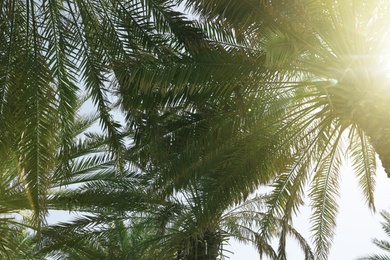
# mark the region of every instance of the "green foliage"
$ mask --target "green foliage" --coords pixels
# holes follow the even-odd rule
[[[74,0],[54,1],[30,1],[8,0],[0,4],[0,79],[1,155],[11,154],[17,158],[14,167],[18,169],[31,207],[35,213],[35,223],[38,228],[44,223],[47,210],[46,204],[47,192],[51,182],[51,176],[58,159],[63,168],[62,173],[69,172],[70,150],[73,143],[73,134],[80,84],[86,91],[97,109],[101,126],[110,138],[109,144],[115,156],[116,171],[120,174],[124,168],[124,143],[119,124],[112,119],[110,98],[116,91],[117,65],[129,60],[137,60],[142,53],[149,52],[160,58],[169,53],[189,48],[195,36],[201,40],[201,35],[182,14],[173,10],[170,1],[82,1]],[[54,155],[60,146],[58,158]]]
[[[274,119],[271,123],[277,130],[273,136],[280,153],[290,154],[295,160],[284,161],[284,165],[287,169],[277,172],[270,197],[267,216],[262,226],[262,236],[266,238],[272,225],[272,217],[278,216],[289,223],[293,215],[298,212],[308,185],[313,210],[312,225],[317,257],[326,260],[336,226],[339,168],[347,153],[352,158],[361,189],[370,208],[374,210],[373,192],[375,185],[375,152],[378,153],[384,167],[388,169],[388,131],[386,105],[390,100],[386,87],[388,83],[384,69],[388,55],[386,42],[389,7],[387,1],[353,1],[345,2],[323,1],[210,1],[186,1],[186,6],[207,21],[215,21],[222,26],[223,30],[232,31],[243,44],[234,47],[241,50],[252,50],[248,53],[250,64],[252,55],[261,54],[263,58],[252,64],[252,74],[249,69],[244,71],[247,79],[244,84],[237,72],[243,72],[239,62],[236,69],[224,74],[231,84],[224,84],[224,80],[217,80],[211,85],[220,91],[228,91],[234,83],[239,86],[243,93],[258,92],[259,103],[278,103],[284,109],[284,113],[274,114]],[[203,89],[198,88],[198,93],[202,93]],[[274,98],[269,99],[271,93]]]
[[[368,206],[374,211],[375,153],[379,156],[386,171],[390,171],[390,126],[387,109],[390,98],[385,68],[388,54],[382,52],[388,45],[389,4],[385,1],[335,1],[303,0],[299,1],[139,0],[122,1],[106,0],[21,1],[9,0],[0,2],[0,198],[0,208],[6,230],[22,224],[7,217],[25,210],[33,212],[29,225],[36,230],[39,241],[48,209],[65,209],[89,213],[78,220],[45,229],[43,236],[44,252],[53,252],[55,257],[105,258],[110,254],[122,258],[139,256],[195,258],[209,249],[214,259],[227,235],[255,244],[260,253],[286,260],[285,246],[288,233],[296,238],[306,253],[306,259],[314,258],[305,241],[291,226],[292,217],[298,213],[307,191],[313,212],[311,220],[317,259],[327,259],[336,226],[339,170],[346,155],[350,157]],[[247,198],[260,187],[269,185],[273,190],[262,201],[264,207],[242,212],[230,209],[255,203]],[[77,116],[80,100],[80,85],[97,112],[85,119]],[[125,117],[126,129],[113,119],[112,107],[119,107]],[[87,128],[97,119],[104,133],[87,133]],[[181,2],[197,21],[191,21],[175,7]],[[267,242],[278,229],[279,247],[276,251]],[[0,241],[0,250],[6,251],[16,247],[7,239]],[[250,222],[255,222],[261,231],[253,231]]]

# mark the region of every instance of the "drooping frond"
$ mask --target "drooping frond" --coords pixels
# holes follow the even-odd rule
[[[371,209],[375,210],[374,198],[375,182],[375,173],[376,165],[375,152],[373,148],[369,143],[369,138],[365,134],[365,133],[358,129],[353,129],[350,131],[355,131],[358,133],[351,133],[352,138],[358,138],[358,140],[351,140],[351,154],[353,161],[354,170],[359,179],[359,185],[365,198],[366,202]]]
[[[341,162],[341,157],[339,144],[339,140],[343,132],[343,129],[335,129],[332,135],[325,137],[324,157],[320,161],[316,168],[316,172],[313,178],[313,184],[310,191],[310,195],[312,199],[311,205],[313,210],[312,221],[312,228],[316,249],[316,254],[319,259],[327,259],[328,254],[332,239],[334,235],[334,231],[336,224],[336,217],[338,210],[337,198],[339,195],[338,189],[339,185],[339,169]],[[333,139],[334,143],[329,146],[329,142]]]

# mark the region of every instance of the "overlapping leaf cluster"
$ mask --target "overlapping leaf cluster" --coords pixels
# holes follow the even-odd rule
[[[286,259],[286,236],[293,235],[304,249],[306,260],[315,258],[307,243],[292,227],[292,220],[308,195],[313,211],[312,228],[316,259],[327,259],[335,229],[338,206],[340,167],[347,155],[351,158],[362,191],[370,208],[374,209],[375,153],[379,156],[386,171],[390,171],[389,126],[387,107],[390,97],[385,51],[390,10],[387,1],[329,1],[307,0],[296,1],[142,0],[60,0],[8,0],[0,2],[0,137],[2,213],[11,216],[24,210],[34,212],[26,225],[38,231],[37,241],[42,241],[42,252],[60,258],[106,258],[113,255],[119,259],[160,258],[196,259],[208,256],[216,260],[226,238],[232,236],[255,245],[260,253],[276,259]],[[67,210],[88,213],[77,220],[48,228],[41,235],[48,209]],[[76,114],[84,100],[79,97],[83,91],[93,104],[94,116],[83,118]],[[123,126],[114,120],[112,110],[116,106],[124,117]],[[103,133],[85,133],[97,119]],[[265,185],[271,192],[251,199],[251,195]],[[16,246],[7,239],[0,241],[5,253]],[[279,237],[279,248],[275,251],[270,245],[270,238]],[[186,8],[187,16],[178,10],[179,4]],[[17,231],[11,223],[4,225]]]

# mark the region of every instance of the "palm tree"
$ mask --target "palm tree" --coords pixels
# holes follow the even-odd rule
[[[54,2],[37,1],[9,1],[1,2],[0,74],[1,100],[0,114],[1,118],[0,128],[2,132],[0,140],[2,161],[10,162],[8,169],[15,171],[14,179],[18,179],[20,191],[28,203],[22,207],[35,211],[33,224],[38,232],[44,223],[47,212],[48,194],[51,188],[61,185],[65,185],[79,176],[77,172],[81,172],[99,160],[106,168],[107,158],[95,157],[80,160],[84,163],[77,170],[73,164],[75,157],[84,155],[73,141],[77,125],[76,116],[79,88],[81,83],[98,110],[101,125],[110,138],[109,144],[115,156],[116,171],[125,176],[124,145],[119,125],[113,121],[109,112],[110,108],[109,95],[117,92],[125,110],[132,105],[141,111],[144,107],[148,108],[147,101],[140,104],[138,95],[150,96],[149,101],[159,97],[151,92],[152,85],[140,90],[125,84],[128,70],[137,72],[138,64],[147,64],[148,59],[144,60],[145,53],[150,53],[150,59],[157,59],[162,62],[187,60],[190,64],[194,57],[201,59],[200,49],[210,54],[212,59],[227,58],[231,53],[222,49],[218,52],[219,44],[210,44],[210,40],[204,41],[209,36],[201,33],[202,24],[196,28],[180,13],[173,10],[175,7],[171,1],[61,1]],[[246,185],[234,186],[241,198],[247,197],[248,192],[240,188]],[[180,100],[183,90],[172,97],[173,102]],[[203,75],[207,83],[211,78],[209,72]],[[219,37],[230,37],[232,35],[219,32]],[[130,111],[127,116],[130,118],[138,116]],[[249,142],[257,137],[241,138]],[[200,76],[205,71],[202,67],[199,71]],[[251,155],[260,149],[248,151]],[[179,183],[170,188],[180,188]],[[232,154],[234,150],[225,144]],[[185,78],[174,79],[183,82]],[[113,79],[109,86],[108,78]],[[257,177],[252,179],[258,181]]]
[[[274,122],[276,115],[282,115],[283,106],[273,106],[259,98],[258,93],[242,92],[237,87],[233,93],[228,93],[210,98],[204,96],[191,98],[181,106],[167,107],[157,100],[164,97],[155,97],[157,102],[150,102],[154,97],[138,95],[148,101],[148,110],[132,110],[132,117],[128,116],[130,131],[134,137],[135,144],[129,151],[129,160],[142,171],[149,184],[146,188],[151,194],[159,194],[163,197],[177,197],[176,193],[189,193],[188,204],[198,197],[197,205],[179,214],[183,219],[177,223],[190,221],[185,228],[179,226],[174,234],[181,233],[169,248],[180,241],[200,250],[191,251],[187,248],[180,250],[181,254],[186,251],[188,259],[205,252],[205,244],[193,242],[214,239],[213,235],[223,235],[218,225],[221,214],[235,203],[238,204],[246,200],[251,192],[255,191],[259,186],[271,182],[274,177],[273,173],[286,170],[286,164],[293,161],[291,155],[283,150],[278,150],[281,140],[274,135],[280,125]],[[215,241],[207,243],[209,250],[211,245],[217,246],[214,251],[218,253],[218,246],[224,238],[218,236]],[[273,234],[257,238],[266,242]],[[278,251],[285,253],[285,242]],[[289,232],[285,223],[286,229],[283,238]],[[275,222],[273,215],[268,221]],[[193,239],[191,243],[185,237]],[[274,97],[269,95],[269,101]],[[202,227],[200,221],[207,227]]]
[[[387,252],[387,255],[381,254],[382,255],[376,254],[363,257],[359,257],[358,260],[386,260],[390,259],[390,243],[387,241],[383,240],[373,239],[373,243],[378,247],[383,250]],[[383,218],[385,222],[381,222],[382,228],[386,234],[386,235],[390,236],[390,213],[386,211],[381,211],[380,214]]]
[[[375,154],[378,154],[386,171],[390,171],[388,164],[389,142],[387,105],[389,100],[387,62],[388,19],[389,5],[386,1],[351,1],[347,2],[321,1],[219,1],[187,0],[182,2],[195,14],[207,22],[198,26],[206,32],[209,47],[201,49],[189,58],[183,55],[169,63],[162,63],[147,54],[143,62],[128,63],[136,68],[119,78],[123,98],[122,107],[133,114],[128,116],[129,123],[138,126],[145,122],[151,122],[165,111],[154,104],[176,106],[189,113],[201,111],[201,103],[213,103],[222,107],[224,103],[219,101],[221,96],[228,97],[225,101],[239,93],[245,98],[249,93],[257,99],[256,104],[262,104],[270,114],[261,129],[275,129],[275,145],[287,160],[279,162],[288,169],[281,171],[270,171],[267,180],[275,179],[273,192],[270,197],[268,210],[269,222],[265,216],[263,223],[263,237],[267,237],[273,222],[271,216],[277,216],[289,223],[302,204],[307,185],[311,184],[309,190],[313,210],[312,223],[317,255],[320,260],[327,258],[336,223],[339,171],[346,152],[352,159],[354,169],[369,207],[374,210],[375,166]],[[175,168],[168,171],[166,180],[184,180]],[[191,142],[183,150],[196,155],[201,149]],[[177,155],[184,162],[192,156]],[[259,174],[254,178],[260,183],[264,175]],[[134,101],[142,105],[133,108]],[[228,136],[220,135],[225,140],[230,140]],[[201,144],[213,141],[211,137]],[[149,106],[157,108],[148,111]]]
[[[266,139],[265,130],[256,124],[251,128],[251,124],[264,118],[255,113],[244,122],[237,116],[228,118],[227,122],[220,118],[222,125],[209,125],[208,121],[220,117],[220,110],[208,109],[204,111],[183,116],[177,109],[171,109],[156,119],[157,126],[137,127],[137,144],[128,151],[129,168],[119,176],[115,172],[114,158],[108,152],[104,136],[89,135],[77,142],[70,157],[72,161],[72,174],[63,179],[60,174],[57,183],[66,188],[54,190],[48,201],[49,209],[69,210],[88,214],[72,222],[55,225],[43,231],[43,248],[41,252],[56,258],[69,257],[77,259],[106,258],[112,248],[117,248],[117,253],[125,259],[141,255],[143,259],[154,259],[159,258],[198,259],[203,257],[213,259],[219,256],[224,242],[229,237],[235,237],[246,243],[251,243],[258,248],[259,253],[273,257],[280,255],[286,249],[284,244],[276,252],[269,244],[271,236],[291,235],[297,239],[305,250],[306,260],[314,257],[307,243],[293,228],[282,220],[272,219],[275,231],[284,228],[284,232],[273,232],[265,239],[256,230],[264,216],[264,198],[260,197],[246,202],[238,207],[233,206],[248,197],[249,191],[243,186],[255,188],[260,176],[268,181],[266,169],[272,166],[266,154],[271,150],[273,142]],[[237,100],[233,100],[225,109],[232,115],[244,111],[248,111],[246,107],[236,106]],[[198,154],[186,155],[187,143],[195,145],[199,143],[204,150]],[[264,150],[264,156],[243,160],[233,157],[237,153],[258,155]],[[232,140],[221,139],[215,140],[209,146],[205,143],[210,137],[217,134],[230,136]],[[120,244],[111,239],[124,232],[134,240],[120,239]],[[226,127],[233,123],[249,129],[241,134],[236,134],[235,127]],[[169,171],[176,171],[178,179],[168,177]],[[248,150],[246,143],[256,144]],[[167,132],[174,132],[173,136],[166,136]],[[253,104],[257,112],[261,107]],[[186,161],[177,160],[182,156]],[[236,179],[246,177],[246,181]],[[155,123],[149,119],[148,124]],[[122,226],[124,220],[126,227]]]
[[[334,231],[337,210],[338,172],[344,152],[339,145],[346,132],[349,150],[369,206],[374,209],[373,196],[376,151],[388,172],[388,132],[386,107],[388,96],[384,91],[386,75],[374,68],[379,64],[385,68],[386,54],[382,52],[386,37],[387,5],[385,1],[352,1],[348,2],[320,1],[247,1],[189,0],[184,3],[206,22],[193,24],[173,9],[175,1],[9,1],[1,2],[0,70],[1,102],[0,106],[1,152],[3,161],[12,162],[30,207],[35,213],[35,226],[42,225],[47,208],[47,195],[53,181],[51,173],[65,184],[72,178],[69,162],[72,154],[74,117],[76,112],[77,81],[81,81],[97,107],[102,125],[110,138],[110,146],[115,155],[115,171],[127,177],[123,136],[110,116],[108,95],[115,91],[135,138],[137,149],[129,155],[135,163],[136,152],[140,151],[138,166],[148,173],[155,189],[171,195],[175,190],[188,188],[192,181],[213,176],[208,192],[213,187],[219,188],[220,193],[214,193],[214,206],[225,197],[229,201],[241,201],[260,184],[275,180],[266,215],[263,219],[261,238],[265,239],[269,236],[276,218],[284,219],[286,227],[302,202],[305,186],[311,181],[310,193],[313,210],[313,228],[318,258],[326,258]],[[160,141],[169,151],[159,154],[153,141]],[[159,128],[161,114],[175,120],[165,124]],[[154,139],[151,128],[162,130]],[[54,171],[57,160],[61,166],[61,171]],[[286,230],[281,236],[280,245],[284,244]],[[260,151],[260,162],[252,159]],[[206,120],[209,112],[215,122]],[[249,112],[262,113],[258,118]],[[241,163],[234,166],[232,157]],[[247,104],[260,105],[258,110]],[[108,87],[108,77],[114,78]],[[184,122],[188,127],[178,128]],[[175,135],[181,129],[185,134]],[[150,135],[146,139],[141,131]],[[209,134],[199,139],[201,133]],[[193,166],[186,170],[186,163]],[[58,147],[61,155],[56,157]],[[219,181],[226,184],[218,186]]]
[[[78,210],[94,208],[93,215],[82,216],[69,223],[62,223],[49,227],[43,233],[43,246],[40,252],[56,259],[70,258],[77,259],[109,259],[115,256],[121,259],[157,259],[219,259],[225,254],[223,247],[229,238],[236,238],[242,242],[251,244],[257,248],[261,256],[265,255],[275,259],[279,259],[281,252],[274,250],[270,244],[270,238],[280,236],[280,229],[285,229],[288,234],[297,240],[305,254],[305,259],[309,260],[314,259],[314,255],[305,239],[292,226],[284,226],[285,222],[281,220],[275,220],[274,233],[265,241],[256,230],[260,227],[266,204],[263,195],[248,200],[240,205],[230,207],[223,212],[205,208],[207,197],[199,194],[199,189],[195,189],[179,195],[159,204],[155,202],[139,211],[140,207],[136,207],[134,202],[123,202],[119,205],[111,205],[111,209],[118,207],[123,214],[114,214],[105,203],[99,206],[100,199],[93,199],[99,192],[90,193],[75,191],[68,193],[65,197],[60,195],[56,198],[63,201],[78,200],[73,205]],[[106,188],[105,193],[111,200],[116,197],[120,202],[122,192],[109,194]],[[135,199],[134,194],[130,193],[127,198]],[[105,182],[105,187],[109,186],[109,182]]]
[[[6,0],[0,2],[0,129],[1,133],[0,142],[2,161],[8,161],[13,158],[14,165],[22,182],[31,207],[35,213],[35,225],[41,226],[47,213],[46,200],[48,188],[51,182],[51,172],[58,159],[64,162],[69,161],[69,151],[73,145],[72,134],[80,88],[88,93],[98,112],[101,125],[111,138],[110,145],[116,156],[117,171],[121,172],[123,165],[124,145],[119,126],[113,119],[110,113],[110,98],[117,88],[116,75],[117,68],[123,61],[136,59],[142,52],[149,52],[162,59],[171,52],[184,51],[203,39],[201,35],[182,14],[173,10],[175,6],[169,1],[138,0],[134,1],[75,1],[71,0],[57,1],[36,1]],[[61,143],[60,157],[55,158],[58,143]]]
[[[257,196],[238,205],[225,206],[225,210],[209,207],[208,194],[202,194],[202,188],[198,187],[194,187],[181,195],[184,197],[180,200],[180,194],[173,203],[168,203],[166,209],[159,214],[151,214],[151,220],[148,218],[146,224],[151,222],[152,226],[164,226],[165,229],[163,234],[157,234],[157,240],[161,242],[153,247],[164,248],[158,256],[163,258],[169,255],[175,255],[177,259],[187,260],[194,259],[220,259],[225,256],[224,247],[228,238],[234,238],[244,243],[253,245],[258,250],[260,257],[267,256],[273,259],[280,259],[281,254],[285,254],[274,249],[270,244],[271,238],[276,238],[281,235],[283,229],[293,238],[297,240],[303,251],[307,260],[314,259],[314,256],[308,243],[291,225],[283,226],[285,222],[279,219],[275,219],[274,231],[267,239],[263,239],[257,231],[260,228],[266,206],[265,201],[266,196]],[[161,220],[166,223],[161,225]]]

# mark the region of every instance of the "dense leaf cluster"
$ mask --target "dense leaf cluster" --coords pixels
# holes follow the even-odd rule
[[[295,1],[211,0],[5,0],[0,2],[0,195],[1,230],[0,251],[6,258],[24,258],[14,252],[34,257],[47,255],[60,259],[218,259],[225,254],[223,247],[230,236],[255,246],[260,254],[275,259],[287,259],[286,248],[287,235],[294,237],[302,247],[306,259],[327,259],[335,231],[338,206],[340,168],[346,158],[351,158],[361,191],[369,207],[374,210],[376,153],[387,172],[390,172],[390,126],[388,106],[390,100],[387,44],[390,5],[384,0],[362,1],[301,0]],[[292,226],[292,221],[307,197],[310,201],[314,254],[307,242]],[[72,222],[46,226],[48,210],[66,210],[83,214]],[[82,116],[86,102],[91,102],[92,115]],[[278,238],[278,249],[272,249],[271,238]],[[30,239],[24,230],[33,230],[36,238]],[[124,117],[123,122],[114,120],[118,113]],[[16,215],[23,216],[23,221],[15,221]]]

